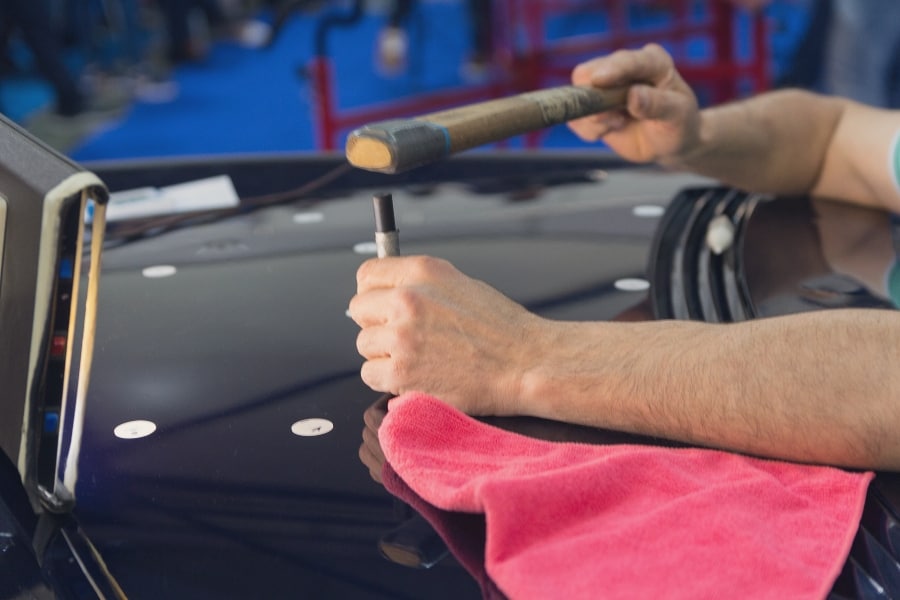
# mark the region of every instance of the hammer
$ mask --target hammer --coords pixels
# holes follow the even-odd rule
[[[351,132],[348,137],[345,150],[346,156],[351,165],[366,170],[387,173],[397,173],[436,161],[458,152],[590,115],[624,107],[627,88],[598,89],[593,87],[569,85],[545,89],[467,105],[418,117],[387,120],[366,125]]]

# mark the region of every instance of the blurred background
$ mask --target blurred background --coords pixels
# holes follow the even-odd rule
[[[654,41],[667,47],[704,105],[720,103],[775,87],[796,86],[844,95],[881,106],[900,106],[900,1],[888,0],[373,0],[316,1],[208,0],[0,0],[0,112],[75,160],[341,150],[346,133],[355,126],[382,119],[428,113],[453,106],[567,82],[572,67],[586,58]],[[502,145],[511,148],[586,148],[563,126]]]

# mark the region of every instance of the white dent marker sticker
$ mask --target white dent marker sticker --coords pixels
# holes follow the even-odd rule
[[[661,217],[664,213],[664,207],[657,205],[638,205],[632,208],[632,213],[635,217],[644,218],[656,218]]]
[[[324,215],[320,212],[298,212],[293,215],[292,219],[295,224],[315,224],[324,221]]]
[[[326,434],[333,430],[334,425],[330,420],[319,418],[310,418],[294,422],[291,427],[291,432],[297,436],[306,437],[313,437]]]
[[[644,291],[650,288],[650,284],[647,280],[638,278],[625,278],[614,281],[614,286],[617,290],[629,292],[635,292]]]
[[[356,254],[369,255],[377,255],[377,248],[375,242],[372,242],[362,242],[358,243],[353,246],[353,250]]]
[[[144,277],[152,279],[168,277],[177,274],[177,268],[172,265],[156,265],[147,267],[142,270],[142,274]]]
[[[151,435],[156,431],[157,427],[154,422],[146,420],[136,420],[123,423],[115,427],[113,432],[115,436],[121,439],[136,439],[145,437]]]
[[[707,229],[705,240],[707,246],[715,255],[720,255],[731,247],[734,241],[735,228],[730,218],[726,215],[718,215],[709,222]]]
[[[597,182],[602,182],[606,180],[609,176],[607,171],[599,169],[588,171],[587,178],[592,181]]]

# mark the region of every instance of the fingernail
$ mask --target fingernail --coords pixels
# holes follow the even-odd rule
[[[637,108],[642,114],[648,109],[649,102],[648,89],[643,86],[635,86],[635,92]]]

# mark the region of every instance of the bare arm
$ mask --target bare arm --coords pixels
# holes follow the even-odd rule
[[[578,323],[551,321],[534,315],[481,282],[468,278],[444,261],[422,256],[366,261],[358,273],[358,294],[350,304],[351,315],[361,327],[357,349],[367,359],[361,370],[363,380],[375,390],[396,393],[415,390],[430,393],[468,413],[478,415],[527,415],[646,434],[771,457],[856,467],[900,469],[900,313],[862,309],[825,311],[726,325],[669,321],[638,323]]]
[[[821,175],[812,190],[813,195],[845,200],[900,213],[900,194],[890,164],[898,158],[891,155],[891,146],[895,136],[900,134],[900,111],[891,111],[869,107],[853,102],[845,101],[845,108],[837,125],[825,155]]]
[[[660,158],[664,165],[713,177],[731,185],[756,191],[784,194],[802,194],[811,191],[820,176],[831,139],[846,105],[844,101],[797,90],[784,90],[763,94],[747,100],[706,109],[700,112],[699,142],[678,155]]]
[[[890,311],[835,310],[724,325],[693,322],[595,323],[542,322],[538,327],[547,341],[538,346],[553,350],[539,355],[523,379],[520,413],[628,431],[777,458],[854,467],[900,469],[900,315]],[[887,348],[884,340],[894,340]]]
[[[571,128],[586,140],[602,139],[614,150],[627,159],[639,162],[657,162],[667,167],[699,173],[745,189],[780,194],[812,194],[900,212],[900,198],[887,163],[892,138],[900,129],[900,111],[879,110],[843,99],[793,89],[765,93],[746,100],[699,110],[693,93],[675,69],[672,59],[661,47],[651,44],[638,51],[621,51],[583,63],[573,70],[573,82],[601,87],[630,84],[626,110],[620,113],[609,113],[572,122]]]
[[[891,176],[889,160],[893,138],[900,130],[900,112],[877,109],[847,100],[798,90],[782,90],[768,93],[743,101],[703,110],[700,114],[700,142],[692,152],[670,160],[671,166],[711,176],[745,189],[782,194],[809,194],[900,212],[900,194]]]
[[[349,309],[361,330],[356,344],[365,359],[360,376],[372,389],[395,393],[417,390],[432,394],[472,415],[529,415],[658,436],[770,457],[847,466],[900,470],[900,312],[871,310],[833,310],[726,325],[668,321],[641,323],[571,323],[551,321],[535,316],[483,283],[464,276],[446,262],[421,256],[367,261],[358,271],[358,291]],[[600,86],[630,84],[626,111],[593,116],[570,124],[585,139],[602,139],[626,159],[694,171],[743,188],[782,194],[807,193],[900,211],[900,201],[888,165],[889,144],[900,127],[900,114],[868,108],[852,102],[796,91],[772,92],[746,101],[699,111],[695,97],[661,47],[650,45],[639,51],[620,51],[577,67],[572,81]]]

